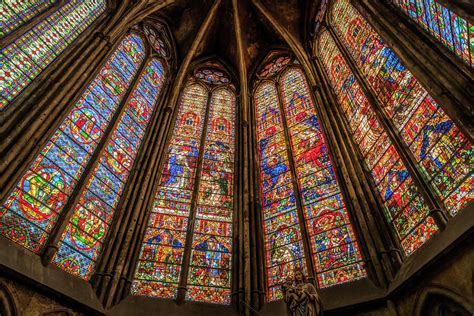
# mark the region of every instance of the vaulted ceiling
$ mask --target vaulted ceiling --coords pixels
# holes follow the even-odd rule
[[[247,68],[247,73],[252,74],[254,69],[260,60],[271,47],[287,46],[284,40],[275,30],[264,16],[257,9],[253,0],[237,0],[242,30],[242,40],[245,60]],[[178,58],[178,62],[184,58],[209,10],[214,2],[213,0],[176,0],[171,4],[159,10],[155,15],[167,21],[175,39]],[[215,56],[227,63],[236,72],[238,68],[238,54],[235,34],[233,5],[231,0],[223,0],[219,8],[217,15],[192,60],[196,60],[202,57]],[[310,35],[308,29],[319,5],[320,1],[288,0],[259,0],[263,7],[282,25],[288,30],[293,37],[303,45]]]

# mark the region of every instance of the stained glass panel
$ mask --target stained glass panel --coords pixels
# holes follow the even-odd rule
[[[305,257],[296,206],[295,194],[292,184],[292,177],[289,164],[288,149],[285,139],[282,118],[276,86],[270,82],[262,82],[254,93],[254,103],[256,115],[260,178],[260,187],[264,224],[264,232],[267,284],[268,289],[267,296],[268,300],[275,300],[283,298],[281,290],[281,285],[288,277],[292,276],[296,267],[306,270]]]
[[[340,103],[355,141],[358,145],[367,167],[370,171],[374,182],[384,206],[387,220],[392,223],[402,244],[406,246],[405,251],[410,254],[433,234],[437,231],[436,225],[426,226],[424,222],[429,212],[417,187],[411,184],[411,177],[390,140],[373,111],[366,97],[345,61],[328,31],[324,31],[320,36],[318,48],[322,61],[334,90]],[[410,233],[416,230],[420,240],[416,246],[405,241],[411,239]]]
[[[32,251],[38,253],[52,229],[83,172],[97,146],[118,106],[144,58],[144,47],[140,38],[135,35],[129,35],[122,41],[73,107],[41,152],[36,158],[2,206],[0,212],[0,224],[1,234]],[[120,61],[124,58],[130,62],[128,68],[123,68]],[[92,202],[92,207],[97,204]]]
[[[231,278],[232,228],[233,196],[234,196],[233,181],[234,170],[233,166],[234,154],[235,95],[229,90],[225,88],[214,91],[211,98],[205,141],[203,149],[204,153],[198,192],[196,221],[194,229],[190,268],[188,276],[188,283],[187,300],[230,304],[231,296],[230,282]]]
[[[151,116],[157,103],[164,79],[162,64],[157,60],[150,60],[146,65],[143,73],[136,87],[132,92],[116,127],[112,133],[108,143],[99,156],[99,161],[89,178],[85,187],[80,195],[78,204],[74,208],[74,213],[67,226],[59,243],[59,248],[53,259],[54,263],[62,269],[85,279],[89,279],[98,257],[112,220],[114,213],[123,191]]]
[[[29,21],[36,16],[45,11],[49,8],[53,6],[57,1],[49,0],[33,0],[28,1],[20,0],[5,0],[7,1],[2,1],[2,5],[0,7],[0,16],[2,17],[0,21],[0,38],[2,38],[14,31]]]
[[[188,226],[188,220],[191,210],[192,191],[194,187],[200,141],[202,136],[208,96],[207,90],[199,84],[192,84],[185,87],[181,99],[176,123],[174,127],[164,164],[164,167],[152,210],[147,226],[132,287],[132,294],[166,298],[175,298],[181,271],[181,262],[184,252],[186,233]],[[220,258],[214,257],[208,260],[217,260]]]
[[[444,45],[467,63],[472,66],[474,62],[474,46],[470,42],[474,36],[474,24],[461,17],[441,4],[434,0],[391,0],[397,6],[414,21]]]
[[[4,110],[13,99],[41,73],[45,69],[51,64],[53,60],[63,52],[68,46],[72,42],[105,11],[106,5],[105,1],[101,0],[71,0],[58,9],[44,20],[40,22],[20,37],[2,49],[0,53],[0,63],[1,65],[0,76],[2,83],[0,99],[0,110]]]
[[[366,273],[355,235],[352,229],[330,158],[326,144],[305,77],[301,70],[297,68],[289,68],[280,78],[281,96],[288,130],[299,189],[302,199],[303,207],[309,210],[303,212],[305,219],[319,286],[321,288],[366,277]],[[346,269],[349,264],[352,269]],[[333,277],[328,276],[329,271]]]
[[[207,68],[203,69],[201,69],[197,71],[196,70],[195,77],[198,79],[202,80],[207,83],[219,85],[220,84],[226,84],[230,82],[229,78],[222,72],[223,71]]]
[[[334,5],[332,12],[334,26],[341,40],[362,71],[383,107],[385,113],[395,126],[403,140],[417,160],[419,167],[435,190],[449,212],[454,215],[462,209],[473,200],[473,192],[466,192],[465,188],[473,184],[472,153],[472,145],[454,123],[406,68],[395,54],[353,6],[346,0],[339,0]],[[436,6],[438,17],[450,15]],[[451,32],[447,28],[442,29],[439,21],[440,32],[447,34]]]

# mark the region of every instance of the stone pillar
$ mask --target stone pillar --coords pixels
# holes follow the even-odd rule
[[[250,310],[242,307],[240,302],[242,301],[258,310],[259,302],[259,294],[254,292],[258,284],[256,271],[257,267],[256,256],[256,248],[251,246],[251,238],[255,233],[256,227],[252,226],[250,215],[253,195],[251,190],[253,182],[253,178],[250,174],[249,166],[251,158],[250,152],[251,148],[249,120],[250,119],[249,108],[249,95],[246,57],[242,34],[241,19],[238,0],[232,0],[235,34],[237,50],[240,93],[239,130],[240,141],[238,148],[240,165],[237,166],[236,175],[238,172],[239,183],[237,213],[238,225],[236,230],[239,238],[238,243],[238,260],[234,260],[234,263],[238,263],[238,269],[233,270],[238,273],[238,278],[234,278],[237,282],[237,286],[234,284],[234,291],[237,291],[235,302],[244,315],[250,315]]]

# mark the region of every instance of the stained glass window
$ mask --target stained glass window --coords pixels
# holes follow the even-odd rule
[[[283,277],[291,275],[296,267],[306,271],[305,255],[296,207],[295,193],[292,184],[292,177],[289,164],[288,149],[285,138],[277,90],[274,83],[266,81],[259,85],[254,94],[254,100],[257,123],[257,137],[259,153],[260,186],[264,224],[264,233],[267,283],[268,289],[267,294],[268,300],[282,299],[281,284],[285,281]]]
[[[102,0],[71,0],[65,4],[45,19],[37,24],[24,34],[5,47],[1,51],[1,61],[0,80],[2,83],[0,101],[0,110],[4,110],[13,99],[41,73],[45,69],[89,26],[94,22],[99,15],[105,11],[106,6],[106,2]],[[21,1],[24,5],[27,6],[27,2]]]
[[[0,7],[0,14],[2,18],[0,21],[0,38],[2,38],[26,23],[39,14],[43,12],[49,8],[58,1],[50,0],[37,0],[33,1],[15,0],[10,0],[6,1],[2,1],[2,5]]]
[[[231,288],[232,225],[234,185],[235,95],[226,85],[213,91],[209,98],[208,90],[198,83],[189,83],[184,89],[181,99],[177,118],[165,159],[162,175],[146,230],[132,287],[132,294],[165,298],[176,298],[185,249],[190,250],[190,261],[187,282],[186,300],[230,304]],[[191,245],[185,245],[187,231],[190,230],[189,219],[194,213],[196,219],[193,228]],[[199,71],[195,77],[209,84],[220,85],[223,80],[210,80],[206,77],[199,77]],[[217,78],[228,78],[222,73]],[[202,74],[214,72],[203,70]]]
[[[401,138],[414,156],[419,167],[449,212],[454,215],[473,200],[472,186],[474,185],[472,163],[472,144],[421,85],[412,74],[401,62],[396,55],[353,6],[346,0],[335,1],[332,11],[332,23],[341,40],[366,78],[369,85],[382,105],[384,113],[397,129]]]
[[[144,59],[144,48],[142,40],[137,35],[128,35],[119,45],[76,103],[24,175],[1,207],[0,212],[0,233],[4,236],[32,251],[38,253],[50,234],[52,229],[83,173],[89,161],[125,94],[140,65]]]
[[[474,36],[474,24],[459,16],[441,4],[434,0],[391,0],[397,6],[413,20],[450,50],[454,52],[458,57],[463,59],[468,64],[472,66],[474,62],[474,45],[471,40]]]
[[[192,245],[190,269],[188,277],[188,284],[187,299],[196,301],[215,302],[230,304],[230,285],[232,244],[232,229],[234,186],[234,151],[235,95],[226,88],[216,90],[212,93],[205,139],[199,186],[199,191],[197,199],[197,212]]]
[[[128,178],[149,121],[156,105],[164,81],[163,66],[159,60],[153,59],[148,61],[138,84],[134,89],[107,144],[100,154],[98,162],[80,195],[78,204],[74,206],[74,212],[61,238],[58,251],[53,259],[54,263],[64,270],[83,278],[88,279],[100,253],[114,214]],[[124,76],[132,75],[130,67],[134,62],[128,56],[122,55],[122,61],[127,63],[128,67],[119,68]]]
[[[353,231],[331,161],[326,144],[305,77],[299,68],[292,67],[283,72],[277,84],[282,94],[278,96],[276,83],[264,81],[259,85],[254,94],[254,100],[257,122],[257,137],[259,154],[260,186],[264,224],[267,277],[267,299],[272,300],[282,299],[281,284],[293,274],[295,268],[306,270],[305,257],[311,256],[315,268],[319,287],[326,287],[366,277],[366,273],[355,235]],[[300,225],[306,225],[311,250],[311,254],[305,254],[303,246],[303,236]],[[300,223],[301,213],[305,223]],[[295,179],[298,187],[293,185]]]
[[[319,52],[334,91],[341,105],[354,141],[358,144],[360,153],[364,158],[365,165],[371,173],[374,184],[384,205],[385,217],[391,222],[406,253],[410,254],[432,236],[438,230],[432,218],[428,216],[429,210],[399,155],[375,114],[357,81],[345,61],[328,31],[322,31],[319,42]]]

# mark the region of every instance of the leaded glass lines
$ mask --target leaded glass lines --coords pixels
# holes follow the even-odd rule
[[[73,41],[105,11],[106,5],[104,0],[71,0],[33,27],[20,37],[1,50],[1,63],[0,78],[2,85],[0,99],[0,111],[6,109],[9,103],[61,54]]]
[[[72,108],[59,127],[23,176],[13,191],[0,208],[0,233],[4,236],[34,252],[38,253],[45,242],[82,174],[119,105],[137,71],[144,58],[144,48],[142,40],[137,35],[129,35],[121,42]]]
[[[2,17],[0,21],[0,38],[2,38],[16,30],[23,25],[38,15],[54,5],[58,1],[48,0],[37,0],[33,1],[15,0],[5,0],[0,7],[0,16]]]
[[[474,59],[474,45],[471,43],[474,36],[474,24],[466,20],[450,10],[443,5],[434,0],[392,0],[392,2],[414,21],[465,62],[473,67]]]
[[[332,10],[333,24],[342,42],[367,80],[382,108],[384,114],[392,123],[415,159],[418,166],[446,208],[453,216],[473,200],[472,187],[474,183],[472,163],[472,144],[427,92],[383,40],[347,0],[340,0],[335,2]]]
[[[160,61],[152,59],[145,66],[144,71],[137,86],[133,91],[120,117],[117,125],[99,157],[98,162],[79,197],[79,202],[75,205],[72,216],[61,238],[58,250],[53,259],[54,263],[62,269],[85,279],[89,278],[99,255],[116,209],[137,154],[146,129],[156,104],[164,80],[163,73],[163,67]]]
[[[320,288],[355,280],[366,277],[366,272],[356,237],[351,225],[313,102],[305,76],[299,67],[287,66],[277,81],[278,86],[272,81],[262,81],[254,92],[254,102],[257,124],[257,135],[264,230],[265,251],[267,271],[267,300],[282,299],[281,284],[294,273],[295,268],[306,270],[306,256],[311,257]],[[310,253],[305,254],[304,238],[308,239]]]
[[[190,268],[188,278],[187,300],[220,303],[230,304],[231,294],[232,223],[234,189],[233,185],[234,171],[234,153],[235,97],[233,93],[224,88],[216,90],[212,93],[205,139],[197,202],[197,211],[192,244]]]
[[[338,99],[348,123],[349,128],[364,160],[366,167],[370,170],[374,183],[384,207],[385,215],[392,224],[403,247],[407,253],[412,253],[435,233],[438,229],[432,218],[428,216],[429,210],[425,203],[423,198],[418,189],[413,183],[412,178],[387,134],[377,118],[360,86],[345,61],[328,31],[322,31],[319,42],[319,52],[334,91]]]
[[[288,147],[284,133],[283,123],[278,94],[275,84],[269,81],[264,81],[258,87],[253,95],[257,125],[257,138],[259,158],[260,187],[264,227],[265,258],[266,266],[267,296],[268,300],[282,299],[281,285],[285,282],[285,278],[293,274],[295,267],[307,271],[304,248],[300,228],[299,218],[297,213],[295,192],[293,187],[288,155]]]
[[[303,214],[305,218],[319,287],[321,288],[362,278],[366,276],[361,254],[349,218],[332,164],[327,147],[305,78],[300,69],[291,68],[284,72],[280,79],[281,97],[285,114],[286,124],[290,137],[291,149],[304,210]]]
[[[191,204],[199,153],[208,96],[207,90],[199,84],[192,84],[185,87],[182,94],[178,113],[166,156],[160,182],[145,233],[132,287],[132,294],[168,298],[175,298],[182,269],[181,265],[184,251],[188,219],[191,214]]]
[[[165,161],[160,182],[146,230],[132,287],[132,294],[165,298],[176,298],[178,286],[183,278],[187,286],[186,296],[187,300],[230,305],[231,293],[232,229],[234,186],[235,94],[226,86],[210,92],[199,83],[188,83],[181,96],[180,104]],[[183,268],[183,264],[187,264],[187,253],[190,258],[188,267]],[[191,244],[186,245],[186,240],[190,237]],[[180,276],[183,271],[187,271],[187,275]]]

